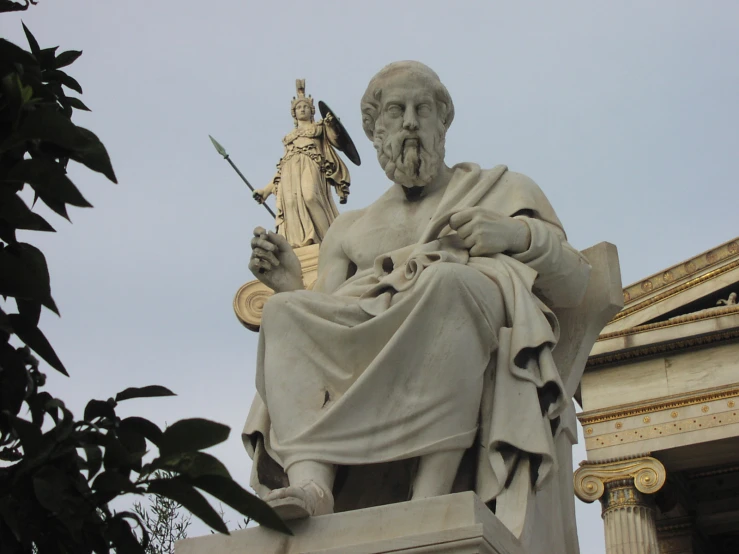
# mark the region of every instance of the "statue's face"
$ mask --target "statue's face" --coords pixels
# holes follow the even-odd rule
[[[388,176],[396,183],[406,187],[425,186],[432,181],[440,169],[444,156],[444,138],[446,130],[440,118],[435,100],[428,84],[420,79],[395,78],[382,87],[380,112],[374,129],[374,141],[380,163]]]
[[[295,113],[297,121],[306,121],[310,120],[311,116],[311,112],[310,105],[306,102],[299,102],[295,107]]]

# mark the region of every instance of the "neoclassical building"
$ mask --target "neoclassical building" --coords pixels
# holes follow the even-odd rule
[[[575,492],[585,502],[601,501],[607,554],[739,554],[739,303],[739,237],[721,245],[624,288],[624,308],[607,324],[591,352],[579,392],[582,411],[578,416],[583,427],[587,457],[575,474]]]

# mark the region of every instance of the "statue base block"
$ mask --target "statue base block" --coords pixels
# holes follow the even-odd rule
[[[225,554],[248,553],[277,554],[371,554],[390,553],[525,554],[519,542],[473,492],[465,492],[438,497],[334,514],[290,522],[292,537],[261,527],[236,531],[229,536],[213,535],[184,540],[176,544],[175,554]]]

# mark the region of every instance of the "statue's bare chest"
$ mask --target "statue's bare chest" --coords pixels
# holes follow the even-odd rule
[[[356,264],[359,270],[371,267],[377,257],[383,254],[417,243],[435,211],[436,203],[431,199],[416,205],[405,202],[401,203],[377,203],[369,208],[366,213],[353,224],[348,234],[344,237],[343,246],[345,252],[352,262]]]

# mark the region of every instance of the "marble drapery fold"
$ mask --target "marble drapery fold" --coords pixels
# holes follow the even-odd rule
[[[568,243],[555,213],[537,186],[530,180],[512,187],[504,177],[506,166],[483,171],[476,164],[458,164],[437,211],[417,243],[379,257],[372,268],[359,272],[331,295],[309,291],[277,294],[267,303],[262,321],[257,368],[257,394],[244,429],[244,443],[255,460],[251,483],[260,493],[273,486],[260,475],[260,456],[269,456],[284,468],[300,460],[316,460],[342,465],[359,465],[404,459],[439,451],[480,446],[475,490],[486,503],[500,494],[522,456],[528,457],[535,470],[535,486],[541,486],[556,467],[553,432],[567,400],[551,354],[558,338],[558,324],[552,308],[578,305],[590,272],[586,261]],[[470,206],[482,206],[508,216],[519,217],[528,224],[532,238],[530,248],[521,254],[471,258],[447,224],[452,213]]]
[[[275,192],[277,212],[276,222],[277,232],[286,238],[291,245],[298,247],[321,243],[330,225],[339,214],[330,189],[348,187],[350,180],[348,169],[335,150],[336,142],[334,132],[322,121],[307,126],[297,128],[283,138],[285,152],[277,165],[277,172],[273,178],[272,182],[276,188]]]

